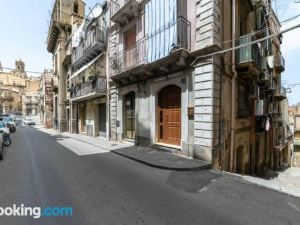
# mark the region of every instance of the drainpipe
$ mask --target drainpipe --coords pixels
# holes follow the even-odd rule
[[[109,51],[106,51],[105,56],[105,61],[106,69],[105,67],[106,73],[106,90],[107,88],[106,94],[107,108],[106,106],[107,112],[107,123],[108,121],[107,127],[108,131],[106,131],[106,133],[108,141],[112,140],[111,139],[111,117],[110,119],[111,114],[110,110],[111,110],[110,104],[111,98],[110,87],[109,80],[110,82],[109,59]]]
[[[235,58],[236,54],[234,49],[232,51],[232,69],[233,75],[231,81],[231,132],[230,151],[230,171],[233,172],[234,166],[233,162],[234,160],[234,145],[235,133],[234,135],[235,129],[234,130],[235,125],[235,113],[236,109],[235,104],[236,87],[235,89],[236,84],[236,80],[237,74],[235,63]],[[235,46],[236,32],[236,0],[232,0],[232,45],[233,49]]]

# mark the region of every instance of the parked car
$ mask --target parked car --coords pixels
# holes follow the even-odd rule
[[[11,140],[9,128],[7,126],[3,121],[0,121],[0,131],[1,135],[2,143],[4,146],[9,146],[11,144],[12,140]]]
[[[4,149],[3,144],[3,134],[0,130],[0,161],[3,160],[3,147]]]
[[[35,125],[35,123],[33,119],[31,118],[25,118],[23,122],[24,122],[24,125]]]
[[[2,119],[5,124],[6,124],[9,129],[11,133],[16,132],[16,129],[17,125],[15,121],[12,117],[3,117],[3,119]]]

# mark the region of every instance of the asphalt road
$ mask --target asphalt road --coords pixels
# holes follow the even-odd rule
[[[60,137],[54,137],[30,127],[19,127],[17,132],[13,136],[13,144],[5,150],[4,161],[0,161],[0,207],[4,208],[15,204],[36,207],[73,207],[73,217],[42,217],[36,220],[29,216],[0,216],[0,225],[62,224],[83,225],[123,225],[147,224],[156,225],[194,225],[226,224],[230,225],[241,224],[262,224],[267,225],[300,224],[300,199],[248,183],[237,178],[208,171],[177,172],[152,168],[113,153],[108,153],[79,156],[56,142]]]

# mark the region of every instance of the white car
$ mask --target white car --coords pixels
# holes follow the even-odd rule
[[[1,133],[5,133],[9,134],[10,133],[9,129],[6,124],[2,121],[0,121],[0,131]]]
[[[31,118],[25,118],[23,122],[24,122],[24,125],[35,125],[35,123],[33,119]]]

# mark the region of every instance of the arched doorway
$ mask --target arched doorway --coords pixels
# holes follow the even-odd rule
[[[163,88],[158,94],[158,141],[162,143],[174,145],[180,145],[181,139],[181,90],[178,86],[174,85],[170,85]]]
[[[124,127],[124,138],[130,139],[134,139],[135,137],[135,93],[133,92],[131,92],[124,96],[124,104],[125,102],[124,111],[124,122],[125,120]]]

